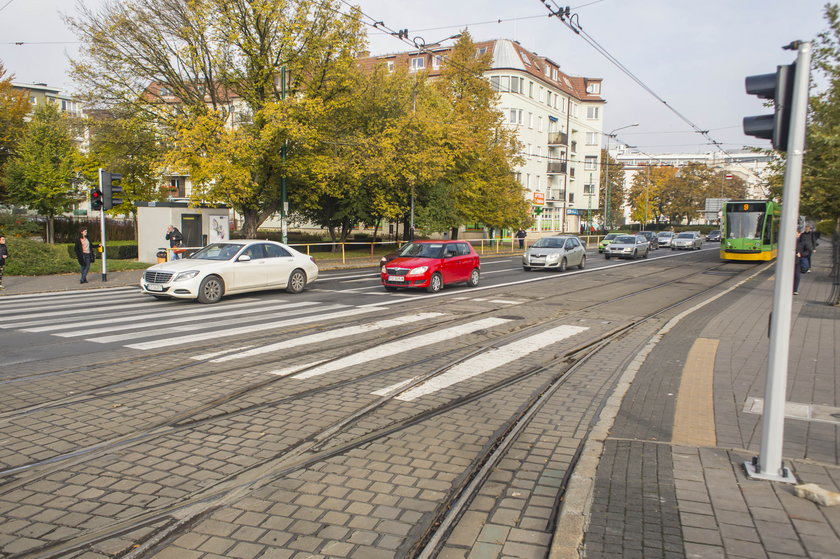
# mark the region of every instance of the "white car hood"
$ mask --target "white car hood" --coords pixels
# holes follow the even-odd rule
[[[199,270],[217,265],[229,261],[196,259],[180,259],[154,265],[148,268],[149,271],[160,272],[170,272],[177,273],[188,270]]]

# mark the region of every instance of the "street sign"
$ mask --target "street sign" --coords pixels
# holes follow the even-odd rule
[[[538,205],[545,205],[545,194],[541,192],[533,192],[533,204]]]

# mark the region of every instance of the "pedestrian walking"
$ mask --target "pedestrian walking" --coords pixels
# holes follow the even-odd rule
[[[80,229],[78,237],[75,242],[74,248],[77,259],[80,265],[80,284],[87,283],[87,275],[89,271],[91,263],[95,260],[95,258],[91,243],[87,237],[87,228],[82,228]]]
[[[181,232],[177,228],[172,225],[168,225],[165,239],[169,241],[169,245],[171,249],[172,259],[181,259],[181,254],[173,249],[179,248],[182,242],[183,238]]]
[[[810,243],[801,231],[796,231],[796,254],[794,270],[793,294],[798,296],[801,276],[803,273],[802,259],[810,259],[811,253]]]
[[[4,268],[9,255],[8,249],[6,245],[6,239],[4,235],[0,235],[0,290],[5,289],[3,285],[3,280]]]
[[[527,234],[525,230],[521,228],[518,228],[520,229],[516,232],[515,236],[518,240],[520,250],[524,248],[525,240]]]
[[[807,256],[802,256],[800,263],[801,273],[806,273],[810,272],[811,264],[811,257],[817,246],[816,235],[811,226],[810,225],[806,225],[802,234],[802,237],[808,245],[810,250],[808,252]]]

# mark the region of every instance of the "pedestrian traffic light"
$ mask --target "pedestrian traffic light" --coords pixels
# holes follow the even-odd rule
[[[108,210],[123,203],[122,195],[123,191],[121,184],[122,175],[105,171],[101,171],[101,188],[103,199],[103,209]]]
[[[90,205],[91,209],[97,211],[103,209],[103,196],[101,191],[97,188],[90,188]]]
[[[774,148],[780,151],[787,151],[791,112],[791,106],[796,69],[796,64],[778,66],[776,73],[750,76],[746,77],[745,84],[746,92],[760,98],[773,100],[775,107],[774,115],[766,115],[743,117],[743,129],[745,134],[764,139],[770,139]]]

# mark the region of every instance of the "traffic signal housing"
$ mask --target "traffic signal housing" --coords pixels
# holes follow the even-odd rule
[[[103,198],[102,191],[98,188],[90,188],[90,206],[92,210],[98,211],[103,208]]]
[[[101,179],[101,186],[103,201],[103,209],[108,210],[123,203],[123,190],[121,184],[122,174],[112,173],[102,170]]]
[[[787,151],[791,113],[791,107],[796,70],[796,64],[787,65],[778,66],[775,73],[750,76],[746,77],[745,84],[746,92],[760,98],[773,100],[775,108],[775,114],[744,117],[743,122],[744,134],[760,138],[771,140],[774,149],[781,151]]]

